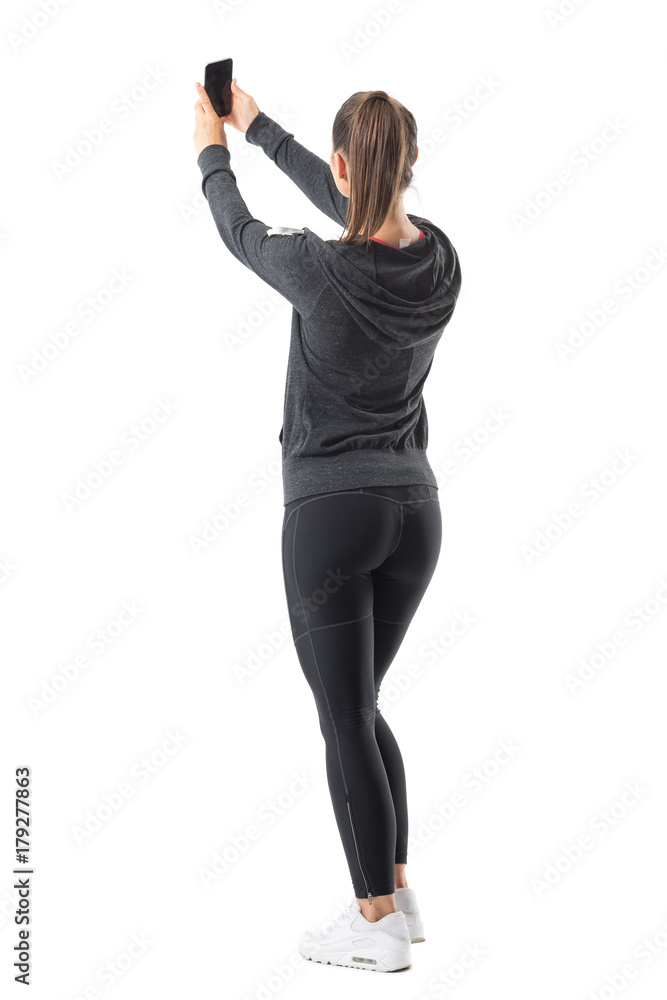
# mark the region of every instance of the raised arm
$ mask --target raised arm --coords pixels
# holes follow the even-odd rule
[[[237,186],[235,175],[231,167],[229,150],[225,145],[211,144],[202,149],[197,160],[202,176],[202,191],[207,200],[218,231],[225,245],[236,258],[292,303],[299,313],[305,317],[309,315],[326,283],[305,234],[281,235],[268,235],[269,226],[251,214]]]
[[[300,189],[316,207],[334,221],[344,224],[349,200],[337,190],[329,164],[323,159],[307,149],[296,140],[293,135],[265,113],[260,111],[248,127],[245,133],[247,141],[260,147],[276,164]]]

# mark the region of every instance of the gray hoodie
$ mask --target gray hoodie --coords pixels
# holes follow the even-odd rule
[[[367,248],[324,240],[308,228],[285,234],[269,234],[270,226],[252,217],[238,189],[227,146],[212,144],[202,150],[197,161],[202,173],[202,189],[223,242],[234,256],[292,303],[293,310],[281,433],[283,504],[312,494],[376,485],[438,484],[427,457],[428,423],[422,392],[437,344],[453,312],[462,282],[457,252],[444,232],[427,219],[407,213],[410,220],[425,236],[400,250],[373,240]],[[328,162],[306,149],[266,113],[260,111],[245,133],[246,141],[259,146],[323,213],[343,226],[349,201],[336,188]]]

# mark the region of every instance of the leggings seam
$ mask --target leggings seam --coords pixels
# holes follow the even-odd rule
[[[363,493],[361,487],[359,490],[339,491],[334,491],[304,500],[304,502],[290,512],[283,525],[283,533],[291,516],[303,506],[308,503],[335,495],[345,495],[356,494],[368,496],[378,497],[400,505],[401,507],[405,504],[432,502],[439,502],[439,497],[418,498],[418,499],[406,501],[400,501],[393,498],[384,496],[383,494],[371,493]]]
[[[394,553],[398,546],[402,537],[404,522],[403,508],[403,504],[401,501],[400,510],[400,527],[397,541],[395,545],[385,558],[384,562]]]
[[[295,642],[304,636],[310,634],[315,631],[332,628],[361,621],[373,615],[372,610],[369,614],[356,619],[349,620],[342,622],[335,622],[328,625],[320,626],[313,629],[309,628],[294,639]]]

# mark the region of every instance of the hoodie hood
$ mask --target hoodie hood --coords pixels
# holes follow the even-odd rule
[[[382,345],[410,349],[439,335],[453,314],[461,283],[461,271],[457,253],[445,233],[429,220],[408,213],[409,220],[423,231],[425,237],[400,250],[375,241],[368,248],[325,241],[304,226],[304,230],[313,245],[329,284],[356,324],[362,328],[368,337]]]

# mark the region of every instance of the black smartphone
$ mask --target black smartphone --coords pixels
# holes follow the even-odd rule
[[[205,68],[204,88],[216,113],[220,116],[225,116],[231,113],[232,98],[231,83],[233,76],[232,67],[233,61],[229,58],[207,64]]]

